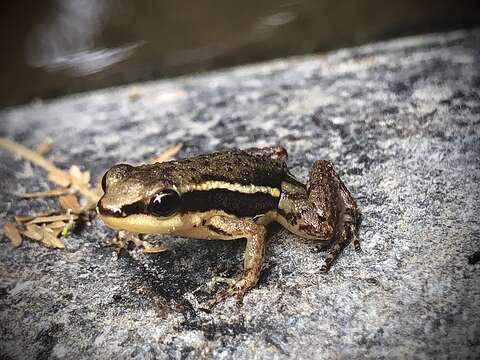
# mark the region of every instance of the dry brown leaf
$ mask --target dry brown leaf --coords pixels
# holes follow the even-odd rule
[[[72,180],[70,176],[67,172],[60,170],[56,170],[54,171],[50,171],[48,174],[48,180],[49,180],[63,187],[69,187],[72,182]]]
[[[71,212],[75,214],[79,214],[83,212],[83,210],[80,205],[78,201],[76,196],[73,194],[67,194],[69,195],[62,196],[58,199],[61,206],[63,208],[66,210],[71,210]]]
[[[99,194],[89,186],[90,175],[89,171],[82,172],[78,166],[72,165],[69,171],[72,181],[74,187],[88,199],[89,203],[97,203],[101,195]]]
[[[53,222],[48,224],[47,227],[53,230],[54,229],[63,229],[65,227],[66,223],[63,221],[55,221]]]
[[[48,227],[46,228],[50,229],[53,235],[58,238],[62,233],[63,229],[62,228],[58,228],[52,229]]]
[[[174,146],[167,149],[160,154],[156,156],[151,159],[151,163],[155,163],[167,161],[171,159],[173,157],[180,151],[184,144],[180,143]]]
[[[22,243],[22,239],[21,235],[19,231],[14,223],[6,223],[4,226],[3,231],[4,229],[4,234],[9,238],[11,242],[14,247],[20,247]]]
[[[53,144],[48,142],[44,142],[44,143],[39,144],[36,149],[36,152],[43,156],[44,155],[45,155],[51,151],[53,147]]]
[[[9,151],[37,165],[48,171],[48,179],[63,187],[67,187],[73,182],[69,173],[56,167],[54,164],[43,157],[38,153],[27,148],[15,142],[5,138],[0,138],[0,146]],[[80,171],[81,175],[77,190],[83,194],[86,197],[90,204],[96,204],[102,194],[99,194],[88,186],[88,182],[90,177],[89,172],[81,173],[80,169],[74,171],[75,175]]]
[[[82,172],[79,166],[75,165],[74,165],[70,167],[69,172],[71,177],[74,184],[82,184],[88,186],[90,179],[90,173],[91,172],[87,171]]]
[[[42,217],[38,217],[31,220],[27,222],[27,225],[33,224],[46,223],[52,223],[58,221],[67,221],[74,220],[78,218],[79,217],[73,214],[63,214],[61,215],[57,215]]]
[[[30,224],[32,225],[26,225],[26,230],[21,233],[31,239],[38,241],[41,241],[43,237],[42,230],[42,228],[37,225]]]
[[[42,230],[43,236],[41,241],[45,246],[55,248],[59,248],[63,249],[65,246],[63,241],[55,236],[54,232],[50,229],[46,228],[42,228]]]
[[[52,189],[47,191],[35,192],[25,193],[21,194],[17,194],[18,197],[27,198],[44,197],[48,197],[59,196],[64,195],[68,193],[68,189],[66,188],[55,188],[57,189]]]
[[[52,210],[50,211],[49,211],[34,215],[16,215],[15,217],[15,221],[18,223],[25,223],[36,218],[41,217],[49,216],[54,214],[58,213],[58,211]]]

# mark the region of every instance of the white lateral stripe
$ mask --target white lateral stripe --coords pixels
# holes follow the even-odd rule
[[[266,186],[248,185],[243,185],[235,183],[231,183],[219,181],[209,181],[199,184],[188,185],[183,187],[179,187],[178,190],[181,194],[191,191],[206,191],[216,189],[223,189],[240,192],[242,193],[251,194],[259,192],[269,194],[274,197],[280,197],[280,190],[276,188]]]

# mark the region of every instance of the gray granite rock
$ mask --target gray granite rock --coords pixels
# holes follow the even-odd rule
[[[116,162],[140,163],[179,141],[185,144],[181,157],[226,148],[281,144],[289,150],[291,171],[304,181],[314,159],[330,159],[357,198],[363,214],[360,236],[364,252],[357,255],[350,246],[327,275],[318,272],[326,253],[317,244],[300,240],[283,229],[273,228],[259,287],[249,293],[240,308],[232,298],[206,313],[196,306],[210,295],[204,285],[215,275],[240,273],[245,241],[199,241],[166,236],[157,238],[173,246],[174,252],[147,256],[136,249],[117,254],[100,243],[113,234],[97,218],[66,239],[66,250],[49,250],[29,241],[15,250],[4,237],[0,243],[0,357],[13,359],[80,358],[215,358],[219,359],[288,358],[472,358],[480,356],[480,263],[473,264],[480,251],[480,30],[408,38],[320,55],[282,60],[189,77],[109,89],[4,110],[0,114],[0,134],[32,147],[50,137],[56,145],[50,159],[63,168],[77,163],[97,176]],[[20,200],[13,193],[48,189],[45,172],[0,150],[0,226],[15,214],[39,211],[55,205],[54,200]],[[133,90],[141,95],[137,102],[128,100]]]

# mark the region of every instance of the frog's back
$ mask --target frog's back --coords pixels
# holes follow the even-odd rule
[[[182,212],[202,212],[216,210],[242,217],[250,217],[266,213],[277,208],[281,192],[281,185],[287,171],[286,165],[282,159],[277,159],[259,154],[254,154],[244,151],[227,151],[193,157],[187,159],[143,166],[136,169],[140,172],[158,182],[162,182],[164,187],[174,187],[182,196]]]
[[[230,184],[237,184],[243,186],[256,186],[269,187],[280,189],[282,180],[287,172],[286,166],[283,160],[249,153],[244,151],[225,151],[174,161],[150,165],[144,168],[146,173],[152,174],[151,169],[155,167],[154,175],[157,179],[161,179],[165,181],[174,180],[177,187],[187,187],[193,184],[196,185],[215,182],[220,182]]]
[[[265,186],[269,187],[280,188],[281,182],[286,170],[285,162],[265,156],[253,155],[243,151],[228,151],[199,156],[181,161],[182,165],[179,169],[192,173],[193,179],[199,182],[206,181],[217,181],[248,186]]]

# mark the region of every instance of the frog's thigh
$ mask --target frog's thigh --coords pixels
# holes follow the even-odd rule
[[[242,219],[233,218],[221,216],[214,216],[207,221],[206,225],[211,231],[216,232],[232,239],[245,237],[247,241],[244,258],[244,278],[248,284],[248,288],[255,286],[258,280],[263,261],[265,249],[265,239],[266,231],[264,226],[256,224],[253,221]]]
[[[310,177],[306,193],[298,191],[298,187],[293,186],[287,182],[282,184],[282,197],[279,204],[279,208],[280,222],[288,229],[299,236],[305,238],[326,241],[331,239],[334,234],[338,219],[339,213],[339,187],[337,179],[328,172],[320,162],[316,162],[310,172]]]
[[[352,238],[354,246],[357,251],[361,250],[359,241],[356,235],[358,231],[358,220],[359,214],[356,202],[346,186],[335,171],[332,164],[328,161],[320,160],[315,162],[311,169],[307,186],[309,199],[317,208],[328,212],[328,208],[338,208],[337,214],[340,219],[335,219],[335,223],[339,224],[340,242],[345,242]],[[332,197],[329,202],[328,196]]]

